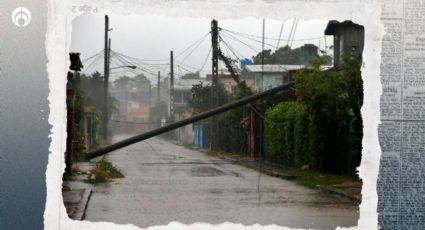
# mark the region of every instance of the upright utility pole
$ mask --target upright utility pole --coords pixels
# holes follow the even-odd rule
[[[108,119],[107,115],[108,109],[108,95],[109,67],[109,47],[108,43],[109,39],[108,40],[109,23],[109,19],[108,15],[105,15],[105,37],[104,46],[105,44],[104,53],[104,92],[103,97],[104,101],[103,108],[103,115],[102,113],[103,123],[103,139],[106,140],[107,138],[107,127]]]
[[[161,100],[160,95],[160,71],[158,71],[158,75],[157,86],[157,105],[159,108]]]
[[[214,98],[216,92],[215,91],[215,86],[217,85],[218,81],[218,49],[218,23],[216,20],[212,20],[211,25],[212,46],[212,90],[212,95],[213,100],[212,107],[215,107],[216,105]]]
[[[174,119],[174,70],[173,55],[173,51],[170,51],[170,116],[173,121]]]
[[[264,81],[263,77],[264,73],[264,64],[265,48],[264,46],[265,42],[265,19],[263,19],[262,30],[262,53],[261,58],[262,56],[261,63],[261,86],[260,91],[263,91],[264,85],[263,83]]]
[[[211,109],[215,108],[217,105],[217,94],[218,74],[218,59],[219,55],[218,54],[219,50],[218,43],[218,23],[216,20],[212,20],[211,24],[212,52],[212,69],[211,100],[210,98]],[[210,127],[210,134],[211,132],[210,141],[210,147],[211,149],[215,149],[216,145],[216,141],[214,139],[216,132],[217,129],[216,124],[216,118],[212,116],[212,121]]]

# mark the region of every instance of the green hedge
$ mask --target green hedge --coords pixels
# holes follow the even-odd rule
[[[298,102],[283,102],[267,110],[265,114],[265,142],[267,155],[273,160],[278,161],[287,165],[297,166],[306,164],[315,165],[316,158],[315,155],[315,131],[314,124],[308,115],[306,106]]]

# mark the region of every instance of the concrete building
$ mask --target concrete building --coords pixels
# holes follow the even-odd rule
[[[223,85],[224,89],[228,92],[230,93],[233,92],[233,88],[237,85],[236,81],[234,80],[229,72],[225,71],[221,71],[218,75],[218,79],[217,79],[219,84]],[[254,89],[255,83],[254,77],[244,76],[241,75],[241,79],[240,80],[245,82],[247,86],[251,88],[252,89]],[[207,81],[210,81],[211,83],[212,76],[211,74],[207,74],[206,77],[207,77]]]
[[[246,65],[243,69],[241,75],[245,78],[254,78],[254,91],[263,91],[283,84],[284,83],[292,81],[292,73],[297,70],[304,68],[304,65]]]
[[[193,86],[198,84],[203,83],[203,85],[207,85],[211,83],[204,78],[200,78],[198,79],[175,79],[174,82],[174,114],[176,115],[185,112],[188,107],[188,104],[191,97],[191,90]]]
[[[356,24],[351,21],[345,21],[341,23],[335,20],[330,20],[325,30],[325,35],[333,35],[334,39],[334,49],[334,66],[337,67],[342,64],[342,55],[346,55],[348,57],[361,57],[363,51],[364,43],[364,27],[360,25]]]
[[[197,85],[201,83],[204,85],[208,85],[211,83],[204,78],[200,78],[198,79],[175,79],[174,82],[174,115],[174,120],[176,121],[184,119],[189,117],[193,114],[188,110],[189,106],[189,101],[191,97],[191,90],[193,85]],[[193,124],[189,124],[189,125],[182,127],[172,131],[175,140],[182,144],[194,144],[194,135]],[[170,92],[169,78],[166,78],[164,82],[167,84],[168,90],[166,91]],[[170,107],[170,99],[168,96],[167,101],[168,107]]]

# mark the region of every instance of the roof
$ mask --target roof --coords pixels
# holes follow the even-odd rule
[[[301,69],[305,67],[304,65],[261,65],[246,65],[244,68],[245,71],[252,72],[278,72],[276,73],[283,72],[288,72],[288,71]]]
[[[198,84],[203,83],[203,85],[206,85],[210,83],[210,81],[208,81],[204,78],[199,78],[201,79],[175,79],[174,82],[174,90],[189,90],[191,89],[193,85],[197,85]]]
[[[340,28],[345,27],[363,27],[348,20],[346,21],[341,22],[341,23],[335,20],[330,20],[327,25],[327,26],[325,30],[325,35],[335,35],[337,30]]]

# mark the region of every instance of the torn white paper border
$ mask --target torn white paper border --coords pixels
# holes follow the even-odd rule
[[[66,74],[68,70],[68,53],[70,48],[72,19],[79,15],[72,11],[73,6],[87,5],[97,6],[99,15],[110,14],[142,14],[146,12],[153,14],[165,14],[171,16],[197,17],[223,19],[241,18],[245,17],[268,18],[283,21],[296,17],[302,19],[350,20],[365,27],[365,42],[363,54],[363,60],[362,75],[364,83],[364,103],[362,109],[364,131],[362,159],[358,174],[363,181],[362,194],[362,202],[359,207],[360,213],[357,229],[377,229],[377,200],[376,183],[378,175],[380,152],[377,129],[379,121],[379,100],[381,92],[380,74],[380,55],[383,30],[380,20],[381,6],[378,1],[322,0],[307,0],[265,1],[251,0],[211,1],[189,0],[185,1],[151,0],[48,0],[48,23],[46,41],[46,48],[48,60],[47,69],[49,76],[49,86],[50,90],[48,98],[50,107],[49,122],[52,126],[50,152],[46,174],[47,197],[44,218],[45,229],[141,229],[133,225],[120,225],[102,222],[76,221],[68,218],[62,199],[62,175],[64,171],[64,158],[66,134],[66,97],[65,93],[66,85]],[[258,225],[244,226],[240,224],[226,223],[215,225],[200,223],[189,225],[173,222],[165,226],[155,226],[148,229],[289,229],[274,225],[262,226]],[[238,9],[231,11],[227,9]]]

